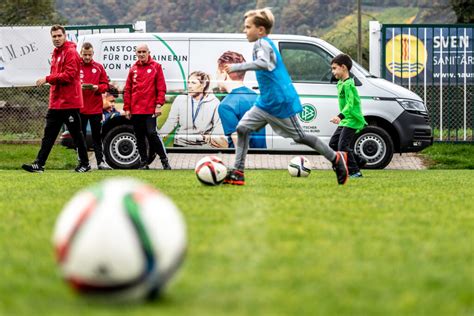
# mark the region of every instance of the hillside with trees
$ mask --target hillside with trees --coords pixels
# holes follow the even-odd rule
[[[0,3],[0,25],[42,25],[54,23],[66,23],[66,21],[55,9],[55,0],[44,0],[40,1],[32,0],[15,1],[11,0],[2,0]]]
[[[256,8],[271,7],[276,19],[273,33],[295,34],[321,37],[352,56],[356,56],[356,34],[357,30],[356,1],[350,0],[257,0],[253,1],[233,0],[224,1],[206,0],[162,0],[158,2],[150,0],[133,1],[129,0],[72,0],[22,1],[4,0],[0,5],[0,24],[12,25],[16,24],[31,25],[58,23],[66,23],[70,25],[127,24],[140,20],[147,21],[147,32],[220,32],[233,33],[242,31],[242,16],[245,11]],[[368,66],[368,24],[370,20],[377,20],[384,23],[474,23],[474,2],[470,0],[362,0],[363,46],[363,65]]]
[[[185,0],[163,0],[158,3],[150,0],[132,1],[102,0],[98,1],[80,0],[57,0],[56,9],[69,20],[69,24],[113,24],[132,23],[138,20],[146,20],[148,32],[241,32],[243,13],[253,8],[271,7],[276,19],[274,33],[294,34],[321,37],[352,56],[356,57],[356,34],[357,30],[356,1],[350,0],[266,0],[248,1],[236,0],[224,1],[202,0],[189,1]],[[368,67],[368,24],[370,20],[377,20],[383,23],[456,23],[456,15],[450,2],[463,0],[363,0],[363,65]]]
[[[7,25],[29,24],[30,25],[57,22],[80,25],[103,24],[117,24],[132,23],[138,20],[147,20],[147,29],[152,32],[237,32],[241,31],[242,16],[245,11],[256,8],[271,7],[277,19],[274,32],[306,35],[321,36],[344,18],[354,13],[356,9],[356,1],[350,0],[256,0],[252,1],[234,0],[223,1],[205,0],[186,1],[182,0],[162,0],[158,1],[146,0],[137,1],[127,0],[51,0],[39,1],[27,0],[21,1],[5,0],[0,2],[0,24]],[[408,9],[418,9],[413,23],[474,23],[474,2],[470,0],[362,0],[362,11],[368,18],[389,9],[399,8]]]
[[[330,1],[316,0],[259,0],[253,1],[231,0],[227,1],[199,0],[192,1],[182,0],[162,0],[158,2],[149,0],[134,1],[100,0],[96,1],[84,0],[56,0],[56,8],[60,14],[67,18],[70,24],[112,24],[131,23],[138,20],[147,20],[147,30],[154,32],[240,32],[243,13],[248,10],[267,6],[272,8],[276,18],[275,33],[287,33],[305,35],[315,35],[322,36],[321,31],[325,30],[356,10],[356,1],[350,0],[334,0]],[[449,0],[362,0],[364,13],[370,14],[394,7],[407,8],[417,8],[423,16],[423,22],[436,23],[455,23],[456,17]],[[433,14],[440,11],[445,13],[441,16],[434,16]],[[432,15],[437,20],[429,20]]]

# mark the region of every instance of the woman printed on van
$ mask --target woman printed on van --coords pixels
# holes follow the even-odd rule
[[[160,133],[167,138],[171,137],[174,133],[174,147],[201,146],[220,148],[227,147],[227,142],[223,136],[222,126],[217,109],[220,103],[214,94],[209,93],[210,79],[209,75],[201,71],[194,71],[188,77],[188,95],[178,95],[172,104],[169,114],[164,124],[160,129]]]

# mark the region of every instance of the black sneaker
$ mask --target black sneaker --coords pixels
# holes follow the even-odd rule
[[[74,170],[79,173],[83,173],[87,172],[91,170],[90,164],[79,164]]]
[[[336,158],[333,164],[333,170],[335,171],[337,178],[338,184],[343,185],[347,182],[348,176],[349,175],[347,163],[347,153],[345,152],[336,152]]]
[[[140,163],[138,167],[139,170],[149,170],[148,162],[144,161],[140,162]]]
[[[37,172],[35,173],[40,173],[44,172],[44,167],[39,164],[35,162],[31,164],[24,164],[22,165],[22,169],[24,169],[24,170],[32,173]]]
[[[161,162],[164,170],[170,170],[172,169],[169,163],[168,159],[162,159]]]
[[[224,180],[224,184],[240,185],[244,185],[245,183],[244,172],[240,170],[235,169],[231,169],[227,174]]]

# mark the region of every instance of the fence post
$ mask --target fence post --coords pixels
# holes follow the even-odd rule
[[[377,21],[369,21],[369,35],[369,67],[370,73],[378,77],[381,77],[381,57],[380,55],[382,50],[381,47],[381,24]]]

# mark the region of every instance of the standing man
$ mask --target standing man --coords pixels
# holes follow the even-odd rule
[[[146,44],[139,44],[136,48],[137,61],[131,68],[129,72],[124,90],[124,115],[131,120],[137,140],[137,145],[140,156],[140,162],[139,169],[149,169],[147,155],[145,136],[148,140],[150,150],[158,154],[161,160],[163,169],[171,170],[164,146],[157,132],[157,116],[161,115],[161,108],[165,102],[166,85],[161,65],[156,62],[151,58],[149,49]]]
[[[76,172],[88,172],[90,168],[85,140],[81,131],[80,110],[83,106],[83,102],[80,79],[80,57],[76,50],[76,45],[72,42],[66,40],[66,35],[65,28],[60,25],[53,25],[50,31],[53,44],[55,48],[52,55],[50,75],[36,81],[36,86],[41,86],[47,83],[51,84],[49,106],[46,118],[46,124],[40,150],[35,161],[31,164],[23,164],[22,168],[29,172],[43,172],[46,161],[63,124],[66,124],[77,148],[80,161],[79,165],[75,169]]]
[[[108,90],[108,78],[104,67],[99,63],[93,60],[94,51],[91,43],[86,42],[82,45],[81,52],[81,62],[80,75],[82,86],[82,91],[84,106],[80,111],[82,130],[83,135],[86,136],[88,122],[90,122],[94,150],[97,163],[98,169],[103,170],[109,170],[111,169],[103,159],[103,149],[101,136],[103,100],[102,94]]]

